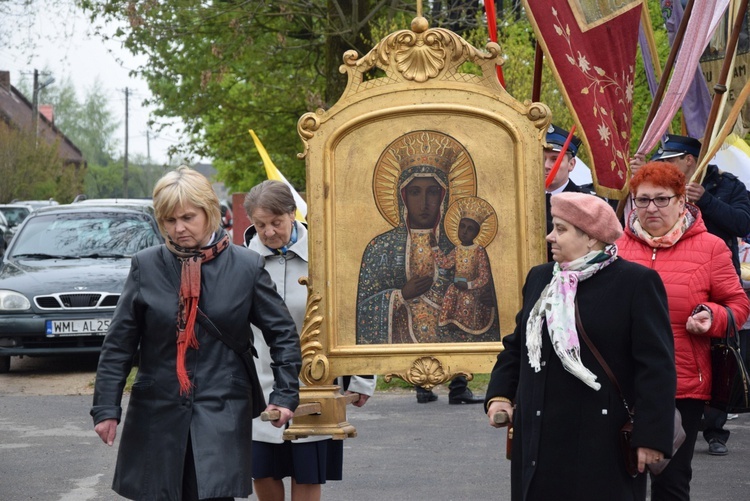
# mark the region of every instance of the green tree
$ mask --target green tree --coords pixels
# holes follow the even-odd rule
[[[89,88],[85,90],[82,102],[78,100],[74,87],[70,79],[66,78],[57,96],[52,95],[51,99],[56,111],[56,124],[74,143],[82,152],[89,165],[107,166],[112,162],[116,155],[118,144],[115,134],[120,125],[110,107],[110,97],[103,89],[100,81],[97,77]]]
[[[46,88],[40,99],[41,103],[52,105],[54,110],[54,120],[56,127],[66,135],[81,151],[87,163],[91,165],[108,166],[114,159],[118,145],[115,136],[119,123],[109,105],[110,97],[103,89],[100,81],[97,77],[88,89],[84,89],[83,100],[79,99],[78,94],[71,79],[68,75],[59,83]],[[30,84],[27,78],[22,78],[19,87],[25,95],[30,95]],[[47,69],[43,73],[51,73]]]
[[[95,165],[89,165],[85,179],[84,192],[89,198],[116,198],[122,196],[123,188],[123,164],[118,162],[105,166]]]
[[[115,34],[132,53],[148,56],[148,64],[137,71],[147,80],[154,97],[157,118],[179,117],[183,122],[188,152],[213,159],[220,178],[234,190],[245,190],[265,177],[261,161],[247,131],[254,128],[274,162],[298,189],[305,189],[305,165],[295,157],[302,148],[295,128],[298,118],[304,113],[329,106],[338,99],[346,83],[345,77],[338,71],[344,51],[354,49],[363,55],[372,45],[371,27],[375,23],[402,15],[408,18],[405,27],[414,15],[415,2],[403,0],[282,0],[275,2],[253,2],[180,0],[133,2],[126,0],[85,0],[83,4],[94,20],[103,26],[111,23],[126,26]],[[456,13],[444,5],[439,18],[432,21],[435,26]],[[472,2],[450,2],[463,13]]]
[[[65,165],[58,155],[58,144],[37,143],[35,134],[10,126],[0,120],[0,177],[3,181],[0,185],[0,202],[7,203],[15,199],[46,199],[51,197],[62,202],[70,202],[82,185],[83,172],[75,166]]]
[[[93,81],[90,87],[84,90],[83,98],[80,100],[70,77],[64,77],[59,84],[53,85],[45,89],[39,101],[53,106],[55,126],[81,150],[88,167],[82,189],[89,198],[116,197],[122,196],[122,160],[116,161],[118,143],[115,134],[119,125],[109,105],[110,97],[103,89],[98,78]],[[29,79],[23,79],[19,84],[19,88],[26,94],[31,93]]]
[[[344,51],[352,49],[363,55],[387,32],[408,27],[417,3],[405,0],[281,0],[274,2],[172,0],[133,2],[129,0],[83,0],[82,5],[99,26],[123,26],[114,35],[134,54],[147,56],[148,63],[136,71],[149,82],[157,121],[177,117],[184,123],[185,144],[177,152],[212,158],[220,179],[233,190],[244,191],[265,177],[262,164],[247,131],[254,128],[275,163],[299,190],[305,189],[305,168],[295,155],[301,150],[296,128],[298,118],[306,112],[330,106],[337,100],[346,84],[345,77],[338,71]],[[518,1],[511,0],[498,3],[500,41],[505,57],[504,72],[508,92],[521,101],[531,98],[535,44],[534,32]],[[482,47],[488,38],[481,4],[467,0],[439,0],[423,3],[431,25],[454,28],[475,45]],[[551,108],[555,122],[569,127],[573,121],[550,71],[544,67],[541,100]],[[637,114],[643,114],[642,106],[650,101],[644,79],[636,90]],[[649,0],[653,17],[659,15],[658,0]],[[636,129],[642,128],[642,121],[636,120]]]

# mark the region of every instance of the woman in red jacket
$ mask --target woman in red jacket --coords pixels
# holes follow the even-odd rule
[[[687,438],[663,473],[652,477],[652,500],[679,499],[688,500],[692,473],[691,462],[704,405],[711,393],[711,369],[710,346],[712,337],[722,337],[726,331],[728,317],[725,306],[731,309],[739,326],[743,324],[750,311],[750,303],[737,278],[727,246],[721,239],[707,232],[699,209],[685,200],[685,176],[673,165],[663,162],[653,162],[642,167],[630,182],[634,208],[627,219],[625,233],[617,242],[622,257],[652,268],[659,273],[667,291],[671,325],[674,337],[677,375],[676,407],[680,410]]]

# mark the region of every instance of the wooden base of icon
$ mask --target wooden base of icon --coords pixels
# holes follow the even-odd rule
[[[300,387],[300,410],[307,409],[318,409],[317,405],[312,406],[308,404],[319,404],[318,412],[301,415],[296,411],[291,426],[282,434],[285,441],[310,436],[330,435],[334,440],[340,440],[357,437],[356,428],[346,421],[346,405],[352,401],[356,395],[344,395],[340,393],[341,388],[337,385],[315,385]]]

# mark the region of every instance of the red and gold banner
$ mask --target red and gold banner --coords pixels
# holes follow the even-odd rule
[[[587,145],[591,157],[590,166],[597,194],[618,199],[624,197],[627,178],[631,132],[635,65],[642,0],[523,0],[526,10],[550,66],[578,127],[578,133]]]

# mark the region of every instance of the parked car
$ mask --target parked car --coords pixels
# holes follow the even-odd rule
[[[7,225],[7,229],[4,233],[5,246],[9,245],[18,227],[31,212],[30,206],[18,204],[0,204],[0,213],[4,218]]]
[[[40,356],[99,352],[130,267],[130,258],[138,251],[163,242],[153,215],[153,207],[149,204],[101,203],[62,205],[42,208],[32,214],[21,224],[0,265],[0,373],[10,371],[11,356]]]
[[[107,198],[93,199],[83,198],[81,199],[74,200],[73,204],[102,205],[136,205],[152,207],[153,203],[151,199],[141,198]]]
[[[11,202],[12,204],[23,205],[27,206],[33,211],[43,207],[52,206],[60,203],[51,198],[47,200],[18,200],[16,199]]]

